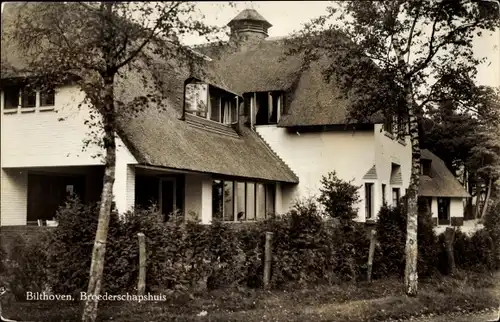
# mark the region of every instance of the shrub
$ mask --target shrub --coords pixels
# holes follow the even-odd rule
[[[493,247],[494,264],[496,269],[500,268],[500,200],[496,200],[491,207],[489,207],[488,211],[484,219],[484,226],[485,230],[492,239]]]
[[[83,205],[77,197],[70,197],[67,201],[64,206],[60,207],[56,216],[59,224],[50,234],[47,247],[48,251],[48,278],[54,292],[61,294],[72,294],[76,299],[80,291],[85,291],[87,287],[91,261],[92,250],[94,243],[99,209],[98,205]],[[119,234],[117,213],[114,209],[111,214],[109,226],[106,250],[106,266],[109,266],[108,258],[113,256],[114,247],[113,239]],[[103,292],[110,286],[108,277],[111,273],[108,267],[104,267],[108,274],[104,276]]]
[[[496,269],[496,264],[494,252],[493,242],[491,237],[486,229],[477,230],[471,237],[458,230],[455,233],[453,249],[454,253],[456,267],[463,270],[482,271],[490,271]],[[439,258],[439,270],[443,273],[448,273],[449,269],[447,261],[444,239],[444,233],[439,236],[441,247]]]
[[[396,275],[403,276],[405,267],[406,228],[406,214],[402,206],[392,207],[383,206],[380,210],[376,227],[377,233],[377,239],[379,244],[374,261],[374,277],[380,277],[390,275]],[[437,238],[434,232],[431,217],[427,212],[422,212],[418,214],[418,229],[417,233],[418,247],[418,271],[421,276],[428,276],[433,274],[437,266],[437,257],[439,249],[437,242]]]
[[[12,249],[10,259],[5,261],[3,269],[6,276],[4,282],[11,291],[15,298],[19,300],[25,300],[27,291],[38,292],[47,291],[48,284],[47,275],[47,252],[46,248],[47,242],[47,233],[41,233],[35,238],[31,238],[26,240],[20,236],[16,236],[13,245],[15,245]]]
[[[356,217],[356,210],[353,206],[359,201],[359,195],[358,191],[359,187],[352,184],[352,181],[348,182],[338,178],[335,171],[333,171],[322,177],[321,182],[320,195],[317,201],[324,206],[326,214],[332,218],[338,218],[342,220],[351,221]]]

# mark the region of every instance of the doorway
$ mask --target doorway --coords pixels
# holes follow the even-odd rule
[[[176,182],[175,178],[160,178],[159,194],[160,198],[159,199],[159,205],[165,221],[169,220],[170,215],[178,209],[176,199],[177,201],[177,191]]]

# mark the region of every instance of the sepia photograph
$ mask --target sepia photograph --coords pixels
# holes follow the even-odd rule
[[[350,0],[342,1],[267,1],[1,2],[0,129],[0,322],[68,321],[345,322],[413,321],[418,322],[500,322],[500,0]]]

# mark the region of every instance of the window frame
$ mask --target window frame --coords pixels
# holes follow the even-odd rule
[[[374,209],[373,197],[374,183],[372,182],[365,182],[364,186],[365,190],[365,220],[369,220],[373,219],[374,215]]]
[[[42,111],[47,111],[55,109],[56,97],[56,88],[52,86],[45,87],[35,87],[31,85],[14,84],[5,86],[2,90],[3,94],[3,110],[6,114],[20,112],[32,112],[37,110]],[[15,105],[9,104],[14,101],[18,102]],[[14,99],[14,94],[18,97]],[[13,93],[17,91],[17,95]]]
[[[387,184],[383,183],[381,185],[382,200],[382,204],[385,205],[387,204],[386,195],[386,185]]]
[[[392,206],[394,207],[398,206],[401,198],[401,189],[398,187],[393,187],[392,190]],[[396,199],[394,194],[394,193],[396,193]]]
[[[266,92],[253,92],[251,98],[253,102],[252,107],[253,105],[254,110],[251,110],[252,116],[255,120],[255,126],[266,125],[277,125],[279,122],[283,113],[284,107],[284,103],[285,93],[282,91],[268,91]],[[265,109],[260,109],[265,106],[261,106],[261,102],[266,102]],[[263,98],[264,94],[267,97]]]
[[[29,86],[25,86],[21,88],[20,95],[21,96],[20,107],[23,109],[33,109],[37,107],[38,96],[38,90]],[[31,98],[33,100],[32,104],[28,104],[28,103]]]
[[[55,105],[55,88],[53,87],[47,87],[49,88],[40,89],[39,92],[39,106],[42,108],[54,107]],[[50,97],[52,99],[48,102],[47,102]],[[44,100],[45,97],[45,102]]]
[[[214,190],[212,190],[212,217],[214,219],[220,220],[225,223],[255,222],[259,220],[265,220],[271,215],[268,203],[269,194],[271,191],[272,201],[272,212],[275,213],[275,204],[276,196],[275,191],[276,187],[275,183],[270,183],[255,181],[227,180],[215,178],[212,181],[212,189],[214,188],[214,183],[218,180],[223,188],[222,203],[222,212],[219,216],[215,216],[214,209]],[[224,192],[225,184],[229,182],[232,182],[232,196],[231,207],[233,215],[231,220],[226,219],[225,213],[226,197]],[[264,199],[262,204],[264,205],[264,218],[259,217],[257,204],[258,206],[258,185],[262,186],[264,190]],[[244,209],[242,217],[238,219],[239,209],[237,204],[239,187],[238,184],[244,184],[243,195],[243,201]],[[254,216],[248,217],[249,203],[252,203],[254,211]],[[249,184],[253,184],[253,200],[249,200]]]

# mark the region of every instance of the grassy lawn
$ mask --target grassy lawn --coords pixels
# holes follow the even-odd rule
[[[500,274],[491,275],[467,273],[458,278],[437,278],[420,281],[419,297],[409,298],[403,295],[402,281],[394,279],[376,281],[371,284],[366,283],[348,284],[300,289],[292,288],[268,292],[261,290],[222,290],[190,295],[182,294],[170,295],[167,302],[100,302],[99,321],[246,321],[250,322],[259,321],[384,321],[392,319],[401,319],[430,313],[469,312],[497,306],[499,297],[498,287],[494,283]],[[18,302],[4,303],[4,316],[23,321],[78,321],[81,310],[81,303],[38,301],[40,302]],[[203,311],[207,311],[207,316],[196,316]]]

